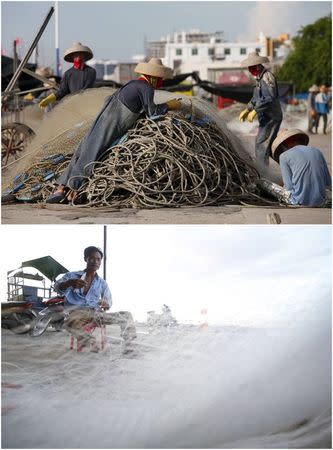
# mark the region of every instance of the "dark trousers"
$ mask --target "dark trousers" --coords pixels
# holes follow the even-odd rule
[[[96,161],[111,147],[115,140],[123,136],[134,124],[140,115],[130,111],[118,98],[118,91],[111,96],[107,98],[102,109],[99,113],[87,134],[81,141],[74,154],[69,165],[60,176],[57,180],[57,184],[63,185],[75,190],[80,188],[85,179],[90,176],[93,170],[92,163]]]
[[[323,130],[324,134],[326,134],[327,122],[327,114],[325,113],[317,113],[315,126],[316,128],[316,132],[318,132],[318,128],[320,119],[320,117],[323,117],[324,126]]]
[[[264,108],[258,111],[257,112],[258,116],[259,128],[255,143],[255,155],[258,162],[261,166],[267,166],[269,163],[269,156],[271,156],[271,146],[278,133],[283,117],[281,107],[279,101],[275,100]]]

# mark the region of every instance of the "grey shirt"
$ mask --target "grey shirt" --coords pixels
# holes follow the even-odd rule
[[[253,96],[248,105],[248,109],[253,110],[254,108],[257,112],[261,111],[265,111],[267,108],[271,108],[274,103],[274,106],[278,105],[278,108],[281,109],[278,98],[278,86],[274,75],[270,71],[264,70],[256,79],[256,84],[254,88]]]

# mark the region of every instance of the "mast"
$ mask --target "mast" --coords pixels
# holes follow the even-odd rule
[[[104,255],[103,262],[103,277],[105,281],[106,279],[106,271],[107,253],[107,227],[108,226],[104,225],[103,234],[103,251]]]
[[[58,12],[58,1],[55,1],[55,38],[56,58],[56,74],[59,78],[61,75],[60,54],[59,49],[59,31]]]

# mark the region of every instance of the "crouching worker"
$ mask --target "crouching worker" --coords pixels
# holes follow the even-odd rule
[[[84,181],[92,172],[92,166],[85,167],[90,163],[99,160],[103,154],[107,150],[133,126],[143,112],[149,117],[166,114],[168,110],[176,110],[181,108],[181,101],[173,99],[165,103],[159,104],[154,104],[154,89],[161,87],[162,79],[172,77],[172,69],[163,65],[161,60],[153,57],[148,63],[139,63],[134,70],[141,77],[130,81],[112,95],[107,98],[102,109],[99,113],[87,134],[81,141],[73,156],[69,165],[57,180],[57,189],[47,198],[47,203],[58,203],[66,200],[73,201],[77,195],[76,191],[80,188]]]
[[[77,338],[79,345],[82,347],[90,346],[91,351],[96,352],[99,350],[95,338],[89,331],[89,326],[96,324],[115,324],[120,325],[121,335],[124,340],[123,349],[123,354],[133,352],[132,340],[136,338],[136,331],[133,318],[130,312],[123,311],[112,313],[107,313],[102,311],[110,308],[112,304],[112,298],[110,290],[106,281],[99,276],[97,272],[100,267],[103,256],[103,252],[95,246],[89,246],[84,251],[84,259],[86,263],[85,270],[70,272],[66,273],[63,277],[54,284],[54,289],[61,295],[65,297],[65,308],[69,313],[65,321],[65,327],[73,336]]]
[[[298,129],[282,129],[272,144],[272,149],[273,159],[280,164],[282,177],[284,185],[284,188],[264,180],[259,182],[259,186],[268,191],[275,196],[286,203],[293,205],[298,205],[312,207],[324,207],[329,198],[330,194],[327,190],[331,190],[331,179],[326,162],[320,150],[312,146],[308,146],[309,140],[309,135]]]

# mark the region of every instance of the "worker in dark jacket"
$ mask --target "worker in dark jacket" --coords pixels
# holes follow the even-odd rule
[[[55,192],[51,194],[47,200],[48,203],[58,203],[66,200],[73,201],[85,178],[92,173],[92,165],[85,167],[90,163],[99,159],[103,154],[107,150],[134,125],[143,112],[149,117],[166,114],[168,110],[181,109],[181,102],[175,98],[165,103],[159,104],[154,104],[154,89],[160,87],[163,78],[170,78],[173,70],[163,65],[161,59],[153,58],[147,63],[139,63],[134,70],[141,75],[138,79],[132,80],[106,99],[105,103],[85,137],[81,141],[73,156],[69,165],[56,181],[58,185]]]
[[[278,86],[274,75],[262,65],[269,62],[269,58],[260,56],[255,52],[249,54],[247,59],[242,62],[242,66],[247,66],[249,71],[256,78],[256,83],[252,98],[248,104],[246,109],[240,113],[239,120],[243,122],[246,118],[251,123],[257,114],[258,115],[259,129],[256,139],[255,146],[255,155],[260,165],[264,166],[268,165],[271,152],[271,145],[277,134],[282,121],[282,112],[280,103],[278,97]]]
[[[63,59],[68,62],[72,62],[73,66],[65,72],[58,90],[54,93],[51,94],[40,102],[39,105],[42,108],[55,101],[60,100],[67,95],[73,93],[93,87],[96,79],[96,73],[95,69],[85,64],[89,60],[94,56],[90,48],[79,43],[74,43],[73,46],[66,51]]]

